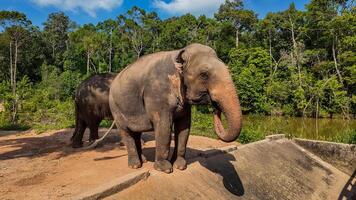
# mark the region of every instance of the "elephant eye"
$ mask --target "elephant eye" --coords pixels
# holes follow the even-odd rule
[[[203,80],[207,80],[209,77],[208,72],[201,72],[200,74],[200,78]]]

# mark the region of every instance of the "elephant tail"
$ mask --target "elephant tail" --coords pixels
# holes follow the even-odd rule
[[[108,135],[115,125],[115,121],[113,121],[112,125],[110,127],[104,135],[100,138],[96,140],[91,144],[88,146],[82,149],[86,149],[84,150],[95,148],[98,144],[104,140],[107,135]]]

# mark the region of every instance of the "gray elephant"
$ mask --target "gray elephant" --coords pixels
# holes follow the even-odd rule
[[[215,131],[220,139],[227,142],[234,141],[238,136],[241,130],[242,122],[241,111],[238,97],[227,66],[218,58],[214,50],[207,46],[199,44],[192,44],[180,50],[161,52],[146,55],[124,69],[114,80],[110,88],[109,101],[110,107],[116,124],[127,148],[128,154],[128,165],[132,168],[138,168],[142,166],[142,153],[140,139],[142,132],[153,130],[155,134],[156,148],[154,169],[168,173],[172,172],[173,167],[182,170],[186,168],[185,154],[191,123],[191,104],[211,104],[214,108],[214,121]],[[171,163],[168,159],[171,136],[171,131],[174,126],[175,147]],[[222,111],[225,115],[228,123],[228,130],[224,129],[220,117]]]
[[[109,105],[109,94],[110,86],[117,74],[115,73],[106,73],[104,74],[100,74],[94,75],[90,77],[84,81],[78,86],[75,96],[75,109],[76,121],[75,130],[71,139],[73,148],[78,148],[83,146],[82,138],[86,128],[89,127],[90,131],[90,136],[89,138],[90,142],[94,142],[98,137],[98,130],[100,123],[103,119],[112,119],[112,117]]]

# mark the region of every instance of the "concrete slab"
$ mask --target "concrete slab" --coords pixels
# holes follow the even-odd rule
[[[117,178],[110,181],[108,183],[104,183],[92,190],[89,190],[71,198],[71,199],[78,200],[90,200],[101,199],[103,198],[119,192],[135,184],[140,181],[148,178],[149,174],[149,170],[145,169],[141,170],[138,170],[122,177]]]
[[[355,172],[356,168],[356,144],[344,144],[332,142],[311,140],[296,138],[294,142],[316,155],[339,169],[349,175],[351,175]]]
[[[106,199],[210,199],[214,200],[219,199],[281,199],[285,200],[289,199],[293,200],[318,199],[322,200],[333,199],[351,199],[350,184],[352,186],[354,178],[349,176],[330,165],[319,159],[291,141],[286,139],[272,140],[268,139],[254,143],[237,147],[237,149],[227,154],[220,154],[206,158],[198,158],[191,160],[187,170],[183,171],[174,170],[174,173],[169,175],[157,172],[152,173],[148,179],[137,184],[125,190]]]

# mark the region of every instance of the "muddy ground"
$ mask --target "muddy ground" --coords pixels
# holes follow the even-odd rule
[[[48,132],[38,135],[33,132],[0,132],[0,199],[67,199],[97,187],[102,184],[111,180],[128,174],[136,170],[127,167],[127,153],[125,148],[122,144],[115,129],[104,142],[104,145],[98,148],[92,150],[72,149],[69,142],[73,129],[66,129],[64,130]],[[231,143],[224,143],[220,141],[203,137],[195,136],[191,136],[189,140],[187,157],[193,157],[203,152],[207,149],[211,149],[231,145]],[[143,151],[149,162],[144,164],[143,168],[150,169],[154,168],[153,167],[155,145],[153,133],[146,133],[142,136],[145,143]],[[100,135],[104,134],[107,129],[100,129]],[[84,139],[87,140],[87,131]]]

